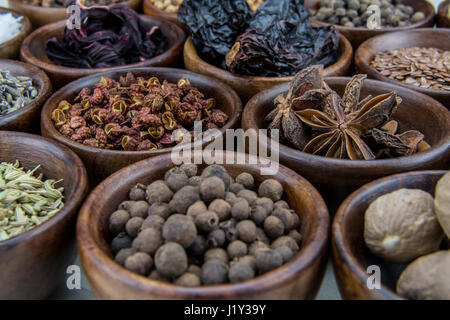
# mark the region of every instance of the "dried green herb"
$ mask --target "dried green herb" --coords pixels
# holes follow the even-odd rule
[[[0,116],[5,115],[18,110],[22,108],[29,103],[38,95],[38,91],[33,84],[33,80],[29,77],[23,76],[19,76],[15,77],[8,71],[0,70]]]

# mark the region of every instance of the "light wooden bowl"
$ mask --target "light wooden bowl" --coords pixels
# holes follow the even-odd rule
[[[6,41],[0,44],[0,59],[16,59],[19,57],[20,47],[22,43],[25,38],[31,31],[31,24],[29,19],[24,15],[16,11],[9,9],[0,7],[0,13],[4,13],[11,12],[15,17],[22,16],[22,30],[17,34],[13,37]]]

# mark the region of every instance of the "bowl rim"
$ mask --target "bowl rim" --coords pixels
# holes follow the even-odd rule
[[[308,268],[323,252],[328,250],[330,225],[330,220],[327,207],[321,195],[310,182],[292,170],[280,164],[279,171],[284,171],[283,175],[288,175],[294,178],[304,185],[316,205],[316,212],[317,224],[316,229],[312,231],[312,240],[308,245],[302,246],[298,254],[290,261],[278,268],[261,276],[246,281],[233,284],[226,284],[189,288],[150,279],[132,272],[119,265],[98,246],[87,225],[90,210],[95,204],[96,195],[100,194],[126,171],[132,169],[136,171],[151,168],[153,162],[165,162],[171,155],[166,155],[150,158],[137,162],[114,173],[96,187],[86,199],[80,211],[77,224],[77,242],[81,260],[84,265],[84,259],[89,260],[89,264],[106,266],[102,273],[108,277],[114,278],[125,285],[136,286],[143,290],[148,292],[152,291],[159,295],[176,297],[187,296],[192,299],[206,298],[211,295],[224,297],[229,290],[236,294],[243,293],[250,294],[270,288],[275,285],[287,282],[295,275]],[[235,152],[215,150],[220,154],[239,154]],[[245,153],[246,159],[257,158]]]
[[[385,184],[389,184],[392,180],[399,179],[410,176],[412,174],[421,175],[421,176],[433,174],[444,174],[448,171],[442,170],[421,170],[417,171],[410,171],[392,175],[377,179],[362,186],[352,193],[342,202],[337,211],[331,227],[332,235],[332,250],[336,252],[345,265],[348,266],[352,274],[358,277],[359,281],[365,282],[368,277],[366,272],[349,249],[348,241],[344,237],[341,226],[347,217],[349,209],[371,192],[374,188]],[[386,298],[400,300],[406,299],[382,283],[381,284],[381,289],[377,289],[376,292]]]
[[[11,12],[9,13],[13,14],[16,18],[18,17],[22,17],[22,19],[20,22],[22,25],[22,30],[14,36],[11,38],[2,43],[0,43],[0,48],[2,48],[7,47],[7,46],[21,38],[24,38],[30,33],[31,29],[31,24],[30,20],[27,16],[23,14],[18,11],[8,8],[2,7],[0,7],[0,12],[5,13]]]
[[[40,79],[42,82],[42,88],[38,91],[38,95],[25,106],[17,110],[10,113],[4,115],[0,115],[0,128],[7,123],[15,118],[20,118],[20,116],[33,109],[42,106],[45,101],[47,97],[49,97],[52,91],[52,85],[50,80],[44,71],[31,64],[20,61],[5,59],[0,59],[0,65],[4,62],[13,65],[18,65],[24,68],[30,68],[31,70],[24,76],[28,76],[31,78],[35,77]]]
[[[46,11],[49,13],[54,13],[58,12],[59,13],[66,12],[67,8],[65,7],[44,7],[39,5],[26,3],[22,0],[9,0],[10,2],[14,2],[17,7],[25,8],[29,10],[35,10],[42,11],[40,12]],[[133,3],[140,4],[138,3],[142,0],[122,0],[121,2],[105,6],[109,7],[116,4],[123,4],[128,3],[125,5],[129,5]]]
[[[426,14],[424,19],[416,23],[407,26],[397,27],[386,27],[378,29],[370,29],[362,27],[347,27],[336,24],[332,24],[320,21],[315,19],[311,17],[310,20],[321,24],[321,25],[334,26],[340,31],[349,32],[356,32],[361,33],[369,31],[376,33],[380,33],[400,31],[418,28],[432,22],[435,18],[436,14],[436,10],[434,6],[430,2],[426,0],[413,0],[416,2],[414,3],[421,2],[428,7],[428,13]]]
[[[199,56],[191,36],[189,36],[184,43],[184,56],[188,52],[192,55],[190,58],[192,62],[198,65],[203,69],[208,69],[212,71],[220,77],[225,77],[231,80],[235,79],[243,81],[268,82],[283,82],[290,81],[295,77],[293,76],[272,77],[244,75],[234,73],[211,64]],[[335,62],[324,69],[325,70],[329,68],[333,70],[338,67],[345,65],[346,61],[346,57],[350,57],[350,65],[353,58],[353,49],[349,40],[341,33],[339,33],[340,54],[338,58]]]
[[[413,168],[427,160],[435,158],[436,154],[440,154],[449,149],[450,141],[450,131],[440,144],[431,146],[431,148],[425,151],[408,156],[399,157],[388,159],[362,160],[338,159],[322,156],[310,154],[296,149],[292,147],[279,143],[279,152],[280,156],[298,161],[304,161],[310,163],[320,163],[328,167],[345,168],[356,170],[362,169],[371,171],[381,166],[391,168]],[[255,115],[253,106],[260,104],[260,100],[265,96],[274,91],[278,90],[284,86],[288,87],[289,83],[282,83],[262,91],[254,96],[249,100],[244,108],[242,119],[242,123],[246,122],[250,124],[247,129],[261,129],[256,124],[253,117],[249,115]],[[401,86],[389,84],[393,90],[407,91],[409,95],[419,95],[430,102],[423,108],[429,108],[429,104],[433,104],[437,107],[447,112],[449,125],[450,123],[450,112],[441,103],[425,94]],[[352,77],[325,77],[325,81],[329,80],[334,81],[349,81]],[[364,84],[384,84],[381,80],[365,79]],[[250,113],[250,104],[253,107]]]
[[[153,156],[171,152],[175,148],[173,147],[147,151],[138,151],[110,150],[88,146],[74,141],[64,136],[55,128],[51,119],[45,116],[46,110],[53,108],[50,104],[55,96],[66,91],[68,87],[76,87],[83,83],[96,79],[100,79],[100,77],[118,73],[137,72],[148,72],[175,73],[202,78],[210,83],[212,88],[222,87],[231,97],[231,104],[236,106],[236,111],[229,118],[228,122],[219,130],[223,135],[226,130],[231,128],[239,123],[240,116],[243,110],[243,105],[241,100],[235,91],[230,87],[224,83],[218,80],[205,75],[195,73],[189,70],[163,67],[134,67],[109,71],[86,76],[67,84],[54,93],[47,100],[42,108],[41,115],[41,128],[45,127],[48,132],[50,132],[52,138],[59,142],[68,146],[72,149],[81,150],[92,154],[97,152],[101,152],[109,156],[120,155],[128,156],[144,154],[144,155]],[[202,144],[210,142],[209,138],[204,141],[199,141],[189,144],[192,146],[196,146],[201,143]]]
[[[82,202],[87,192],[88,185],[87,182],[87,173],[83,163],[79,157],[69,148],[53,140],[40,136],[28,133],[13,131],[0,131],[2,136],[9,136],[32,140],[36,141],[36,146],[39,146],[39,149],[43,149],[43,143],[48,146],[51,145],[58,150],[60,154],[64,156],[69,162],[73,164],[72,168],[75,179],[73,183],[75,187],[74,191],[71,197],[65,201],[63,208],[52,217],[41,224],[27,231],[6,240],[0,241],[0,247],[13,247],[18,245],[24,241],[29,241],[55,227],[61,221],[73,212]]]
[[[22,60],[34,65],[50,73],[63,73],[72,74],[81,73],[94,74],[101,73],[113,70],[121,70],[127,68],[144,67],[155,62],[156,61],[165,60],[172,56],[174,50],[182,47],[186,37],[185,33],[179,26],[172,22],[158,17],[152,17],[141,14],[138,14],[143,21],[154,24],[157,22],[162,25],[165,25],[164,30],[168,27],[173,30],[175,39],[173,44],[170,46],[162,53],[144,61],[118,66],[103,68],[76,68],[59,65],[52,62],[47,62],[40,59],[33,54],[30,49],[31,42],[35,40],[36,36],[49,30],[63,30],[67,20],[61,20],[44,25],[38,28],[31,33],[24,39],[20,48],[20,53]]]
[[[147,12],[147,15],[152,16],[158,16],[158,15],[164,18],[170,18],[178,20],[178,15],[177,13],[173,13],[167,12],[163,10],[158,9],[152,2],[151,0],[143,0],[143,7],[147,7],[149,9],[154,12],[154,15],[149,15]]]
[[[400,37],[413,33],[425,34],[430,33],[438,33],[447,34],[450,38],[450,29],[446,28],[418,28],[414,29],[387,33],[378,35],[374,37],[368,39],[361,44],[356,51],[354,59],[356,68],[359,68],[372,71],[376,74],[378,78],[374,79],[399,85],[419,92],[431,95],[444,96],[442,97],[449,96],[450,98],[450,90],[442,90],[426,88],[410,85],[397,80],[392,79],[384,76],[374,68],[370,64],[371,61],[368,62],[360,58],[365,50],[366,53],[370,47],[372,47],[373,42],[387,37],[391,37],[395,36]],[[378,51],[378,53],[385,52],[383,51]],[[371,56],[372,59],[375,56]]]

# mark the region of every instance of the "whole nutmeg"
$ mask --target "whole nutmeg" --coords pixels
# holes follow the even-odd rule
[[[235,203],[232,207],[231,212],[232,217],[236,219],[237,220],[244,220],[249,218],[250,214],[250,207],[248,202],[245,199],[241,199]]]
[[[134,217],[127,221],[125,228],[127,230],[126,231],[130,237],[136,237],[140,230],[143,223],[144,219],[140,217]]]
[[[209,260],[218,260],[225,264],[228,264],[229,260],[229,257],[227,251],[226,251],[222,248],[214,248],[206,251],[204,255],[204,260],[205,262]]]
[[[233,194],[237,194],[241,191],[245,189],[245,188],[242,184],[238,183],[232,183],[230,186],[230,192],[235,193]]]
[[[295,254],[299,251],[299,247],[295,240],[293,238],[286,236],[282,236],[277,239],[271,244],[271,248],[273,249],[277,249],[278,247],[285,246],[289,247],[293,252]]]
[[[243,221],[238,222],[236,226],[236,229],[238,234],[238,238],[243,241],[247,243],[251,243],[256,240],[256,226],[254,222],[250,220],[241,220]]]
[[[148,214],[149,204],[145,201],[135,201],[131,206],[128,212],[129,212],[131,217],[137,217],[146,218]]]
[[[269,198],[273,201],[277,201],[281,199],[283,192],[284,191],[282,186],[277,180],[271,179],[267,179],[260,184],[258,191],[259,196],[261,197],[265,197]]]
[[[225,185],[221,178],[214,176],[205,179],[201,182],[200,187],[200,193],[202,198],[205,202],[209,202],[215,199],[222,198],[224,198],[225,194]]]
[[[137,184],[130,190],[129,195],[129,199],[133,201],[145,200],[145,192],[146,188],[145,186],[141,184]]]
[[[277,238],[283,235],[285,231],[285,227],[283,222],[278,217],[274,216],[270,216],[265,219],[264,224],[264,230],[269,237],[272,238]]]
[[[116,253],[120,251],[121,249],[128,248],[131,246],[132,240],[127,234],[123,232],[124,233],[119,233],[117,236],[112,239],[111,245],[111,249],[113,253]]]
[[[244,173],[239,174],[236,178],[236,182],[242,185],[247,189],[253,189],[254,185],[254,179],[252,175],[244,172]]]
[[[228,275],[229,280],[231,283],[235,283],[245,281],[254,278],[255,274],[254,269],[248,264],[244,262],[240,261],[238,261],[231,266],[229,270]]]
[[[379,197],[371,203],[365,213],[364,222],[364,238],[367,246],[373,254],[392,262],[399,263],[406,263],[416,258],[437,250],[443,238],[443,233],[434,213],[434,208],[433,199],[430,194],[422,190],[416,189],[401,189]]]
[[[256,254],[256,265],[257,269],[259,272],[259,274],[263,274],[270,271],[274,270],[276,268],[280,267],[283,263],[283,259],[279,252],[278,252],[274,250],[259,250]]]
[[[436,185],[435,191],[434,210],[438,220],[441,226],[448,238],[450,238],[450,170],[440,179]]]
[[[148,228],[141,231],[135,239],[133,240],[132,247],[137,249],[138,251],[147,253],[153,255],[158,248],[159,248],[162,243],[162,239],[160,231],[154,228]]]
[[[150,204],[157,203],[169,202],[172,199],[173,193],[164,180],[157,180],[149,185],[146,190],[146,199]]]
[[[200,235],[197,235],[196,239],[194,241],[188,249],[189,253],[196,257],[198,257],[203,256],[203,255],[208,248],[208,245],[206,240],[204,236]]]
[[[192,218],[195,219],[196,216],[201,213],[208,210],[207,207],[203,201],[199,200],[200,201],[197,201],[188,208],[186,214]]]
[[[151,257],[147,254],[142,252],[138,252],[130,256],[126,259],[124,264],[125,268],[131,271],[141,275],[148,275],[152,267],[153,262]]]
[[[254,221],[256,225],[260,225],[263,224],[268,215],[268,213],[266,209],[262,206],[260,205],[256,205],[255,207],[254,203],[252,207],[251,206],[250,218]]]
[[[229,257],[233,259],[233,258],[240,257],[247,255],[248,251],[248,249],[247,244],[242,241],[238,240],[235,240],[228,245],[227,250]]]
[[[174,281],[174,284],[177,285],[185,287],[197,287],[201,285],[200,277],[197,275],[192,273],[186,272]]]
[[[167,219],[170,215],[172,212],[172,211],[167,203],[154,203],[149,207],[148,211],[148,215],[150,216],[153,215],[157,215],[162,217],[163,219]]]
[[[215,176],[219,178],[223,181],[225,185],[225,189],[228,190],[232,182],[231,178],[224,167],[216,164],[208,166],[204,169],[201,175],[202,178],[206,178],[210,177]]]
[[[163,237],[166,241],[177,242],[185,248],[189,248],[195,240],[197,236],[197,230],[196,226],[191,218],[185,215],[179,214],[174,214],[167,219],[163,226],[162,233]]]
[[[286,231],[289,231],[293,228],[294,224],[294,218],[292,213],[287,209],[278,208],[273,211],[272,215],[280,219],[283,223],[284,227]]]
[[[198,166],[196,164],[192,164],[186,163],[188,164],[182,164],[180,167],[180,169],[184,171],[185,173],[189,178],[197,175],[198,170]]]
[[[183,274],[187,270],[188,264],[188,259],[185,251],[182,246],[177,243],[173,242],[168,242],[160,247],[156,252],[155,257],[155,262],[156,270],[162,275],[166,277],[173,278],[177,277]]]
[[[119,251],[118,251],[114,258],[115,262],[122,266],[124,266],[125,260],[130,256],[131,256],[138,251],[134,248],[124,248]]]
[[[241,191],[236,195],[240,198],[242,198],[246,200],[251,206],[258,197],[256,193],[256,192],[249,190],[245,189]]]
[[[222,199],[214,199],[210,204],[208,208],[209,211],[214,211],[217,215],[218,216],[220,221],[223,221],[229,219],[231,214],[231,206],[229,203]]]
[[[215,229],[209,233],[207,237],[207,241],[208,247],[213,248],[221,247],[225,244],[226,236],[225,231],[224,231],[221,229]]]
[[[284,245],[277,248],[274,250],[276,251],[280,254],[283,260],[283,264],[289,261],[294,257],[294,253],[293,252],[289,247]]]
[[[195,220],[195,224],[200,231],[205,232],[209,232],[217,228],[219,223],[219,218],[217,215],[214,211],[204,211],[196,216],[194,222]]]
[[[124,210],[118,210],[113,213],[112,214],[109,219],[109,229],[112,234],[115,235],[121,232],[125,231],[125,226],[128,221],[130,218],[130,216],[128,212]]]
[[[165,180],[167,184],[172,191],[176,192],[182,188],[184,186],[188,184],[188,177],[184,171],[177,167],[170,170],[166,173]]]
[[[256,256],[256,254],[258,251],[259,250],[271,250],[269,246],[265,243],[261,241],[255,241],[249,245],[249,248],[248,253],[253,256]]]
[[[183,187],[174,194],[172,199],[169,203],[169,207],[175,212],[180,213],[186,213],[188,208],[197,201],[200,200],[200,196],[198,187],[190,186],[188,185]]]
[[[212,259],[205,262],[202,267],[201,272],[201,282],[205,285],[215,285],[225,283],[227,280],[228,273],[228,269],[226,265],[221,261],[216,259]]]
[[[253,203],[253,206],[260,206],[264,208],[266,211],[268,216],[273,210],[274,208],[274,202],[270,199],[266,197],[259,197],[261,198],[257,198]]]
[[[150,215],[144,220],[141,226],[141,230],[148,228],[154,228],[161,231],[163,226],[165,222],[165,219],[158,215]]]

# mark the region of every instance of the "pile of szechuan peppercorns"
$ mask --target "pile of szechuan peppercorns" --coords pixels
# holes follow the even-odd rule
[[[109,228],[113,238],[111,246],[117,263],[134,272],[152,279],[189,287],[239,282],[251,279],[279,267],[290,260],[298,253],[302,239],[299,217],[282,198],[284,189],[279,182],[273,179],[264,180],[256,190],[253,175],[241,172],[234,181],[221,165],[212,165],[204,169],[201,175],[197,175],[198,167],[192,164],[185,164],[167,171],[163,180],[158,180],[147,186],[138,184],[130,190],[129,200],[122,202],[109,219]]]

